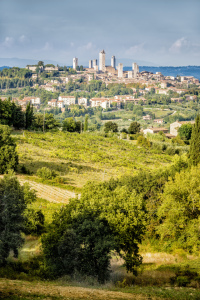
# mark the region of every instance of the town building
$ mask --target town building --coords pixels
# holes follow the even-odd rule
[[[82,98],[78,98],[78,105],[82,105],[86,107],[88,106],[88,102],[87,98],[81,97]]]
[[[60,109],[64,108],[64,104],[63,101],[59,100],[61,101],[57,101],[57,107],[62,108]]]
[[[91,107],[101,107],[105,109],[108,108],[110,108],[110,100],[106,98],[92,98],[90,99]]]
[[[115,70],[116,68],[116,60],[115,56],[112,56],[111,59],[111,68],[112,66]]]
[[[74,105],[76,103],[76,99],[75,96],[59,96],[58,99],[59,101],[63,101],[64,105]]]
[[[118,65],[118,78],[123,78],[123,65],[124,64],[120,63]]]
[[[78,65],[78,58],[74,57],[76,58],[73,58],[73,69],[75,69],[75,71]]]
[[[170,124],[170,134],[175,135],[173,136],[177,136],[178,135],[178,131],[180,127],[184,124],[193,124],[196,122],[194,121],[177,121],[175,122]]]
[[[99,54],[99,71],[105,72],[105,52],[103,49]]]
[[[95,66],[99,65],[97,63],[97,59],[93,59],[92,64],[93,64],[93,68],[95,68]]]
[[[48,101],[48,105],[54,108],[57,107],[57,99],[50,99],[52,100]]]
[[[133,71],[128,71],[128,78],[131,79],[132,79],[134,74]]]
[[[138,67],[137,63],[133,63],[132,65],[133,75],[134,73],[134,78],[137,78],[137,76],[139,72],[139,65]]]
[[[155,128],[151,127],[153,128],[148,128],[144,130],[143,131],[143,132],[145,136],[148,132],[149,133],[153,134],[161,132],[165,133],[169,132],[167,131],[169,130],[163,127]]]
[[[93,68],[93,61],[91,60],[89,60],[89,67],[90,69]]]
[[[143,116],[143,120],[151,120],[153,118],[149,115],[145,115],[147,116]]]

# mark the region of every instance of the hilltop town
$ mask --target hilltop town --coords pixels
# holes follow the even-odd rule
[[[191,76],[165,76],[160,72],[153,73],[146,71],[140,72],[137,63],[133,62],[131,71],[124,71],[122,62],[116,66],[116,57],[112,56],[110,65],[106,66],[106,54],[103,49],[99,54],[99,60],[95,59],[89,60],[88,68],[78,64],[78,58],[73,58],[73,67],[67,67],[55,66],[51,64],[44,65],[43,61],[39,61],[37,65],[27,65],[25,69],[16,68],[6,69],[0,72],[0,97],[2,101],[9,97],[25,111],[28,103],[32,104],[35,112],[41,112],[46,111],[54,114],[59,121],[69,116],[78,117],[85,114],[93,115],[101,110],[105,117],[105,120],[109,120],[109,116],[106,117],[106,112],[112,111],[111,119],[124,119],[123,111],[136,111],[135,116],[128,117],[125,121],[135,120],[140,122],[145,133],[148,132],[152,133],[163,131],[170,138],[176,136],[177,132],[170,128],[170,124],[175,122],[188,121],[194,120],[196,107],[199,100],[199,93],[200,85],[199,80]],[[100,128],[104,124],[102,116],[98,122],[93,122],[90,127],[92,130]],[[128,128],[128,122],[120,122],[119,129]],[[121,115],[116,116],[117,112],[121,112]],[[188,111],[188,103],[191,107]]]

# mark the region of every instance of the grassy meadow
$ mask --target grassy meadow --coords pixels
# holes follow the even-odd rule
[[[150,149],[141,148],[136,145],[136,141],[131,141],[121,140],[116,136],[105,137],[96,133],[84,133],[80,134],[76,133],[51,132],[43,133],[31,132],[20,133],[14,135],[17,143],[17,151],[19,155],[19,169],[24,165],[27,170],[31,173],[31,180],[38,180],[37,174],[37,170],[43,167],[47,167],[59,173],[66,184],[60,185],[69,189],[81,188],[89,181],[93,181],[98,182],[110,179],[111,177],[116,178],[126,174],[133,175],[142,170],[162,168],[168,165],[172,162],[172,156],[157,152]]]

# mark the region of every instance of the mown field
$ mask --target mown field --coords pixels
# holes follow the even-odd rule
[[[39,168],[46,167],[56,171],[66,181],[61,187],[71,189],[80,192],[80,189],[89,181],[93,181],[98,182],[110,179],[112,177],[116,178],[122,175],[133,175],[142,170],[162,168],[168,165],[172,162],[173,157],[162,153],[156,153],[156,151],[149,149],[141,148],[136,145],[136,141],[132,141],[120,140],[117,136],[109,137],[105,137],[99,134],[93,133],[84,133],[80,134],[76,133],[50,132],[44,133],[25,132],[24,134],[20,132],[15,137],[17,144],[17,151],[19,155],[19,159],[20,167],[24,165],[31,174],[31,180],[38,180],[36,173]]]

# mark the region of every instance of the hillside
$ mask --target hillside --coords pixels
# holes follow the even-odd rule
[[[109,179],[112,177],[116,178],[126,174],[131,175],[137,174],[139,170],[152,170],[155,168],[162,168],[172,162],[172,156],[162,153],[158,153],[154,150],[141,148],[136,145],[136,141],[121,140],[115,136],[107,137],[94,133],[84,133],[80,134],[76,133],[51,132],[45,133],[33,133],[25,132],[25,135],[19,134],[15,135],[17,142],[17,150],[19,154],[19,158],[20,166],[24,165],[31,174],[31,180],[36,179],[36,173],[38,168],[47,167],[58,172],[60,176],[64,179],[67,186],[72,188],[81,188],[89,181],[93,181],[98,182]]]

